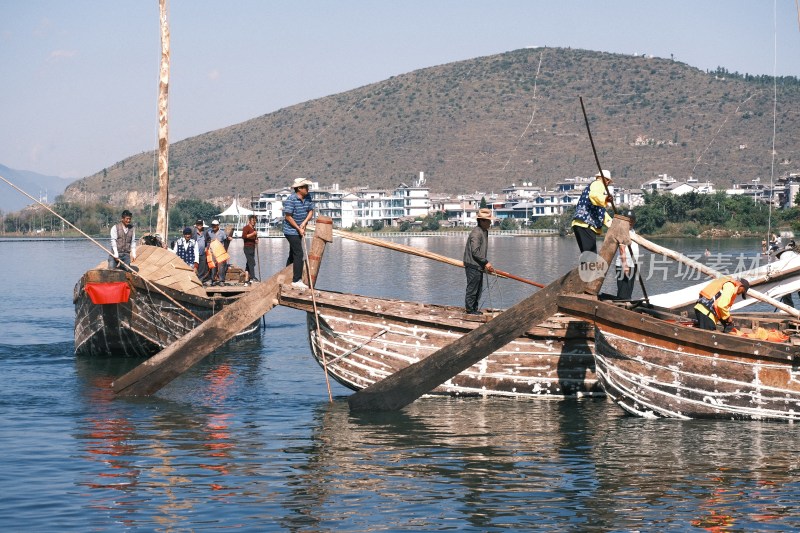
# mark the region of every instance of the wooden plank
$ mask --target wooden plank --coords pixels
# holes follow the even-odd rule
[[[532,326],[557,312],[557,296],[562,293],[586,292],[596,295],[602,285],[604,276],[590,283],[582,282],[579,267],[525,299],[490,321],[442,348],[428,357],[405,368],[349,397],[348,402],[352,411],[398,410],[450,379],[524,333]],[[617,216],[602,245],[600,255],[607,266],[613,258],[619,244],[629,245],[630,222],[626,217]]]
[[[153,394],[236,335],[240,331],[257,320],[277,304],[281,282],[291,281],[292,266],[290,265],[268,279],[252,288],[248,293],[163,350],[112,383],[113,391],[120,396],[136,396]],[[321,258],[324,252],[325,244],[332,239],[330,223],[319,224],[323,217],[319,217],[310,255]],[[319,261],[314,264],[318,267]]]

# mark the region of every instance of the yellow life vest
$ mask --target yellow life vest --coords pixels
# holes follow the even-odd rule
[[[727,283],[733,283],[737,291],[741,284],[741,283],[730,277],[726,276],[713,280],[700,291],[699,296],[698,304],[706,308],[713,313],[714,316],[709,317],[716,322],[719,316],[719,312],[717,308],[717,299],[721,296],[723,286]]]
[[[218,266],[218,263],[228,261],[230,257],[223,244],[218,239],[214,239],[210,241],[207,251],[206,249],[206,257],[209,268],[214,268]]]

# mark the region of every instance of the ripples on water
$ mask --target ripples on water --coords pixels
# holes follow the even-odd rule
[[[134,365],[127,361],[75,359],[72,353],[72,286],[84,269],[102,259],[86,243],[61,243],[0,243],[14,257],[9,278],[21,281],[7,286],[0,310],[5,337],[0,347],[0,441],[3,451],[0,461],[0,526],[7,531],[155,530],[160,531],[217,530],[375,531],[535,529],[545,531],[786,531],[800,528],[796,426],[776,423],[643,420],[629,417],[604,400],[421,399],[401,412],[350,416],[345,399],[349,392],[333,382],[334,403],[329,404],[323,374],[309,354],[303,314],[286,308],[271,311],[262,338],[232,342],[151,398],[113,400],[109,383]],[[463,296],[463,274],[451,267],[337,240],[327,252],[319,285],[349,292],[459,304]],[[573,258],[574,241],[554,239],[492,239],[498,267],[545,283],[556,277]],[[495,307],[509,306],[533,290],[503,281],[491,289]],[[261,249],[263,271],[274,272],[285,260],[285,243],[270,239]],[[445,238],[408,242],[451,257],[461,257],[462,240]],[[57,266],[46,259],[54,249],[61,254]],[[32,271],[28,262],[46,266]]]

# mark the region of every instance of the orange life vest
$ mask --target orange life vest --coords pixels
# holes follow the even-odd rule
[[[209,268],[213,268],[217,267],[219,263],[228,261],[230,256],[220,241],[212,238],[206,251],[206,257]]]
[[[717,299],[721,296],[723,287],[725,283],[733,283],[737,291],[741,284],[740,282],[730,277],[726,276],[713,280],[702,289],[699,294],[701,296],[697,303],[704,306],[714,313],[716,319],[719,317],[719,312],[717,308]]]

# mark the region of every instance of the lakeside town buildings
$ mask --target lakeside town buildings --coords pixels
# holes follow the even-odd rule
[[[380,222],[385,226],[399,226],[402,222],[417,223],[417,219],[436,213],[442,213],[441,226],[475,226],[475,216],[483,200],[499,220],[510,218],[524,225],[542,217],[555,217],[574,209],[583,190],[594,178],[590,177],[573,177],[560,182],[552,189],[535,186],[531,182],[513,183],[499,194],[482,192],[453,196],[431,195],[423,171],[412,180],[412,185],[402,183],[392,190],[364,187],[353,190],[342,190],[337,183],[323,189],[316,181],[311,188],[318,215],[330,217],[337,228],[370,227]],[[611,186],[617,206],[635,207],[643,205],[645,192],[680,195],[689,193],[712,194],[719,192],[711,182],[700,182],[690,176],[685,182],[663,174],[632,189]],[[777,207],[793,207],[795,197],[800,189],[800,174],[791,174],[778,180],[772,189],[758,178],[746,183],[734,183],[724,192],[729,195],[743,195],[752,197],[754,202],[772,203]],[[288,187],[266,191],[251,199],[251,209],[257,216],[259,229],[265,229],[283,221],[283,202],[293,191]],[[242,209],[242,214],[250,214],[250,210]]]

